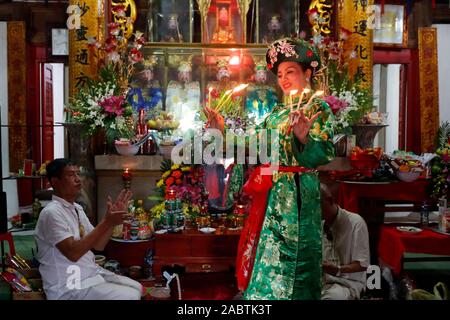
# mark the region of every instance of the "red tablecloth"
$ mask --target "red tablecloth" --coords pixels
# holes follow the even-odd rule
[[[396,182],[385,184],[379,184],[353,183],[341,182],[339,186],[338,201],[341,207],[349,211],[359,213],[359,198],[376,198],[386,200],[422,201],[427,198],[426,191],[426,187],[428,183],[426,180],[417,180],[409,183],[403,182]]]
[[[438,233],[428,229],[424,229],[421,233],[410,233],[397,230],[396,227],[390,226],[382,226],[381,228],[380,241],[378,247],[379,258],[393,269],[394,273],[398,275],[401,271],[402,267],[402,257],[405,252],[412,253],[418,253],[442,255],[450,255],[450,236],[448,235]]]

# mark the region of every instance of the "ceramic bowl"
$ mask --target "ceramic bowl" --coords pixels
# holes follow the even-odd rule
[[[139,150],[139,146],[128,144],[124,144],[118,143],[116,140],[115,147],[116,149],[119,154],[125,156],[132,156],[137,154]]]
[[[419,172],[408,172],[396,171],[396,174],[399,180],[406,182],[412,182],[418,179],[421,173]]]

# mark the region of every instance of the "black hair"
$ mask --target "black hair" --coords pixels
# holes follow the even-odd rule
[[[312,71],[311,72],[311,77],[315,76],[314,75],[314,70],[309,63],[299,62],[297,62],[300,66],[304,74],[308,70]]]
[[[51,179],[54,177],[61,178],[65,167],[70,166],[77,165],[72,160],[64,158],[57,158],[59,159],[55,159],[49,163],[46,167],[46,169],[47,177],[51,185]]]

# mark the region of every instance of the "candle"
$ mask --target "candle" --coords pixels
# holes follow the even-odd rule
[[[316,91],[311,97],[305,106],[305,112],[310,106],[310,105],[315,97],[317,97],[323,95],[324,91]]]
[[[291,90],[290,93],[290,107],[292,110],[293,106],[293,96],[297,94],[298,92],[298,90]]]
[[[208,92],[208,107],[210,110],[211,106],[211,93],[213,89],[212,87],[209,87]]]
[[[132,177],[132,175],[129,169],[130,168],[125,168],[122,174],[123,179],[126,180],[130,180]]]
[[[308,94],[311,90],[307,88],[305,88],[304,90],[303,88],[302,94],[301,92],[300,98],[297,105],[297,109],[298,111],[300,107],[303,99],[304,94]]]

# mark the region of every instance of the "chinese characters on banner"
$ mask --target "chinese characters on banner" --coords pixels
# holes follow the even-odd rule
[[[421,121],[421,152],[431,152],[434,146],[435,137],[439,126],[439,106],[438,83],[437,39],[437,33],[436,28],[419,28],[419,51],[420,97],[420,107],[421,113],[420,117]]]
[[[349,59],[349,73],[356,79],[360,79],[364,87],[368,88],[372,87],[373,65],[373,31],[370,27],[370,8],[373,4],[373,0],[349,0],[344,1],[340,0],[338,7],[338,18],[339,26],[351,31],[353,34],[345,43],[346,47],[345,50],[350,52],[354,51],[356,54],[356,59]]]
[[[91,37],[101,41],[104,33],[104,0],[70,0],[70,5],[75,5],[79,7],[80,23],[79,28],[70,30],[69,35],[69,49],[70,53],[69,58],[70,96],[74,95],[86,82],[87,78],[95,78],[97,74],[98,63],[98,59],[93,50],[88,48],[88,39]]]
[[[8,118],[5,122],[12,126],[9,129],[9,163],[11,172],[17,172],[23,165],[23,160],[27,158],[27,144],[23,142],[27,141],[27,106],[26,95],[24,91],[26,87],[26,29],[25,22],[21,21],[11,21],[7,23],[8,67],[8,98]]]

